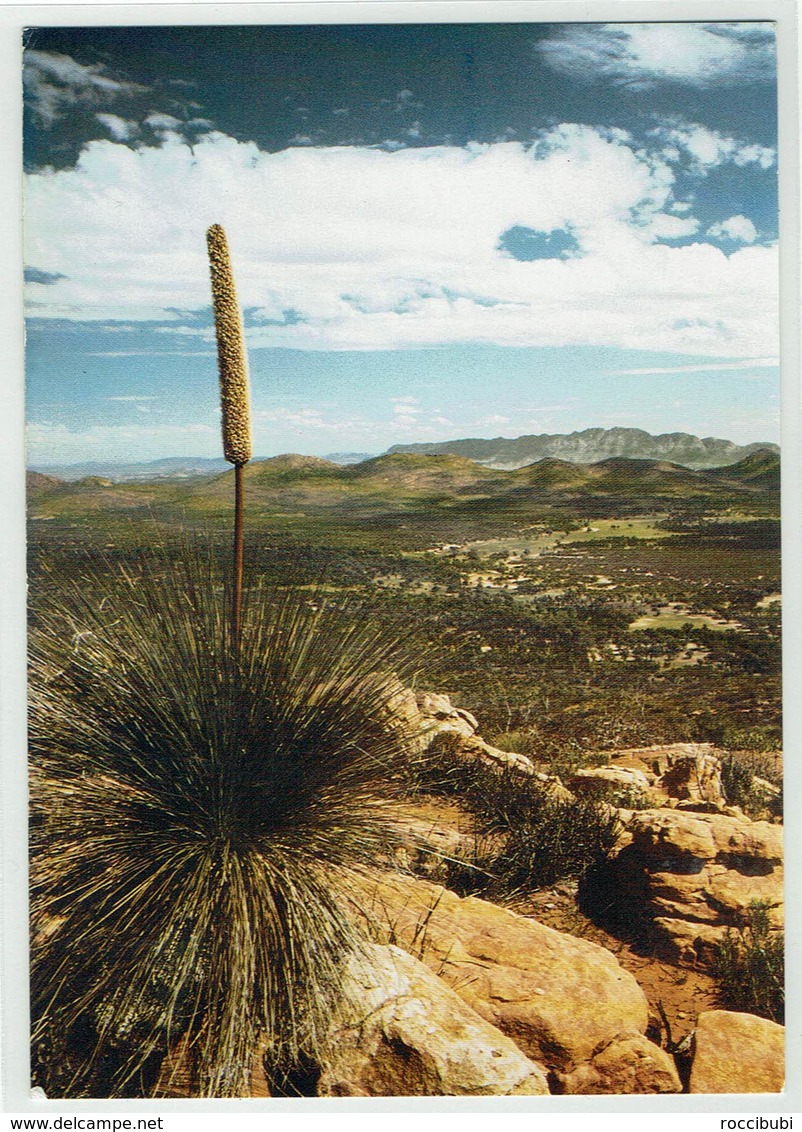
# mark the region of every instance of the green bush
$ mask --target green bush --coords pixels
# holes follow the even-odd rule
[[[767,905],[755,901],[750,907],[746,923],[742,928],[728,930],[722,942],[717,946],[714,959],[713,974],[718,980],[723,1003],[732,1009],[756,1014],[780,1023],[784,1023],[784,933],[771,931]]]
[[[779,727],[760,726],[749,728],[733,726],[725,726],[723,740],[728,748],[763,753],[780,751],[782,747],[782,737]],[[765,759],[767,763],[775,764],[769,759]]]
[[[617,841],[619,821],[610,808],[593,800],[560,798],[542,780],[509,770],[499,772],[476,761],[466,761],[440,746],[437,752],[427,752],[415,762],[415,790],[457,798],[475,817],[478,835],[477,850],[469,860],[450,864],[446,883],[460,891],[502,896],[549,886],[562,880],[581,878],[588,869],[608,856]]]
[[[746,751],[727,752],[721,756],[722,769],[721,774],[724,793],[731,804],[739,806],[753,819],[769,816],[782,817],[782,794],[775,794],[770,786],[777,786],[781,791],[782,777],[777,771],[776,763],[771,754]],[[761,784],[760,780],[769,784],[769,788]]]
[[[357,872],[370,868],[386,849],[385,810],[391,781],[407,756],[409,737],[390,714],[400,657],[358,610],[326,608],[324,596],[308,591],[246,594],[240,648],[231,641],[229,594],[211,569],[194,560],[169,566],[156,558],[134,576],[54,586],[36,607],[31,637],[30,717],[32,818],[32,1078],[52,1097],[151,1095],[165,1055],[181,1041],[192,1067],[193,1091],[202,1096],[236,1096],[246,1092],[257,1052],[263,1050],[267,1072],[277,1080],[324,1049],[340,993],[342,967],[361,943],[347,911],[348,886]]]
[[[589,868],[607,856],[617,841],[618,821],[604,807],[584,798],[570,801],[550,797],[542,792],[537,799],[533,798],[527,815],[509,829],[503,849],[494,863],[500,878],[500,887],[507,892],[520,892],[549,886],[566,879],[581,879]]]

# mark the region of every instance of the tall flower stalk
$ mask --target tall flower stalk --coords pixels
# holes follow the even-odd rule
[[[207,230],[207,242],[210,265],[212,294],[217,344],[222,417],[222,440],[225,459],[235,466],[235,516],[233,568],[234,572],[232,622],[234,646],[238,648],[241,630],[244,545],[244,498],[243,467],[252,458],[248,365],[244,339],[242,316],[239,307],[228,245],[224,229],[216,223]]]

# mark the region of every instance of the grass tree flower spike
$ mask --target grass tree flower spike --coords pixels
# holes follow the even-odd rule
[[[209,228],[207,235],[217,346],[221,397],[223,446],[225,459],[236,466],[247,463],[252,455],[247,355],[245,350],[242,317],[238,303],[227,240],[223,227],[215,223]]]
[[[244,498],[243,467],[252,457],[248,370],[241,313],[239,308],[227,240],[222,226],[215,224],[208,229],[207,240],[210,264],[212,293],[217,343],[222,415],[222,434],[225,459],[235,466],[235,503],[232,626],[235,649],[239,647],[243,579],[244,537]]]

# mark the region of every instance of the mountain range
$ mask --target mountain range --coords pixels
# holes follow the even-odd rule
[[[612,457],[666,461],[696,470],[735,464],[755,451],[766,450],[779,454],[779,446],[770,442],[739,445],[727,440],[712,437],[702,438],[682,432],[653,435],[641,429],[616,427],[610,429],[592,428],[567,434],[524,435],[516,438],[460,439],[444,442],[395,445],[388,451],[425,454],[448,453],[463,456],[487,467],[503,470],[514,470],[548,458],[582,464],[593,464]]]
[[[222,457],[165,457],[153,461],[124,463],[109,461],[93,460],[70,464],[53,465],[37,464],[32,466],[32,471],[70,482],[97,477],[117,482],[194,479],[222,473],[232,466]],[[327,455],[325,459],[337,465],[349,465],[372,458],[374,454],[361,452],[338,452]],[[266,459],[256,457],[253,462],[258,463]]]
[[[578,464],[593,464],[612,457],[665,461],[695,470],[733,465],[755,451],[766,450],[779,455],[779,446],[770,442],[738,445],[730,441],[711,437],[701,439],[687,433],[671,433],[654,436],[640,429],[624,428],[593,428],[569,434],[524,435],[517,438],[461,439],[446,442],[394,445],[384,454],[411,453],[430,455],[449,454],[461,456],[492,469],[513,470],[550,458]],[[92,477],[101,477],[115,482],[190,479],[222,473],[229,467],[223,458],[185,457],[167,457],[143,463],[119,463],[96,460],[64,465],[35,464],[31,470],[70,482]],[[359,452],[335,452],[324,457],[332,464],[346,466],[362,463],[376,458],[374,454]]]

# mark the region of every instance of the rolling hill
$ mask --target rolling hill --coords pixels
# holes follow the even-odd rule
[[[688,433],[671,433],[654,436],[643,430],[631,428],[592,428],[568,434],[525,435],[515,438],[459,439],[446,442],[394,445],[384,455],[455,455],[495,470],[513,470],[549,459],[578,464],[591,464],[615,457],[664,461],[697,470],[733,465],[752,454],[767,453],[779,456],[779,446],[769,442],[738,445],[730,441],[710,437],[701,439]],[[31,470],[48,477],[74,482],[90,477],[99,477],[116,482],[142,482],[203,479],[226,471],[228,466],[223,458],[168,457],[143,463],[117,463],[106,461],[89,461],[66,465],[37,464]],[[339,452],[328,455],[324,462],[339,467],[371,463],[380,458],[362,452]],[[255,458],[254,463],[270,463],[262,458]]]
[[[616,457],[585,465],[549,458],[513,471],[494,470],[460,456],[394,453],[351,465],[340,465],[319,458],[290,454],[248,464],[245,470],[247,504],[251,522],[280,517],[331,523],[392,522],[402,518],[425,523],[438,519],[522,522],[537,512],[556,510],[606,513],[666,508],[678,505],[777,508],[779,479],[779,456],[761,451],[725,468],[699,471],[665,461]],[[31,519],[93,517],[93,522],[103,522],[101,517],[136,513],[159,519],[228,516],[233,506],[233,469],[221,474],[189,481],[162,480],[116,483],[94,476],[73,483],[29,472],[29,502]]]

